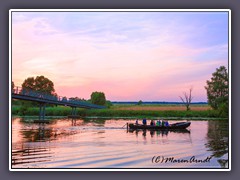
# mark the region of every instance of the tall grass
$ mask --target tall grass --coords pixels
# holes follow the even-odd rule
[[[213,110],[197,111],[185,111],[173,110],[159,111],[137,110],[129,110],[107,109],[92,109],[90,110],[77,108],[77,115],[79,115],[83,117],[91,116],[100,117],[136,117],[140,118],[147,117],[145,118],[152,117],[179,117],[183,118],[186,117],[186,118],[190,117],[215,118],[220,117],[218,112]],[[72,108],[68,107],[63,107],[59,106],[57,107],[46,107],[46,116],[64,116],[71,115]],[[12,114],[15,115],[22,115],[35,116],[39,115],[39,108],[37,107],[32,107],[24,109],[21,107],[17,106],[13,106],[12,109]]]
[[[39,107],[35,107],[25,108],[21,106],[13,106],[12,109],[12,114],[15,115],[23,115],[34,116],[39,115]],[[71,114],[72,109],[69,107],[46,107],[45,114],[47,116],[66,116]],[[77,112],[78,114],[81,110],[82,109],[77,109]]]

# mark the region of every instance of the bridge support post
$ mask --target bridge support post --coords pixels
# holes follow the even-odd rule
[[[45,118],[45,111],[46,103],[40,103],[39,108],[39,120],[44,120]]]
[[[45,110],[46,104],[44,102],[42,115],[43,121],[45,118]]]
[[[75,116],[76,114],[76,107],[72,107],[72,115]]]
[[[67,116],[69,117],[76,118],[77,116],[77,107],[73,107],[72,105],[71,109],[72,107],[71,115]]]

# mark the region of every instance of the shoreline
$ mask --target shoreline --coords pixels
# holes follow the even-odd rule
[[[131,107],[123,106],[112,106],[114,107],[103,109],[80,109],[82,108],[77,109],[75,114],[72,114],[72,109],[69,107],[46,107],[46,111],[45,116],[75,116],[85,118],[124,118],[128,119],[130,118],[139,119],[143,118],[152,119],[191,119],[191,120],[198,119],[228,119],[228,116],[219,114],[216,110],[209,109],[208,106],[204,107],[200,106],[195,106],[191,111],[187,111],[181,106],[129,106]],[[19,107],[14,106],[11,110],[12,115],[17,116],[39,116],[39,107],[25,107],[17,106]]]
[[[91,116],[85,117],[73,118],[69,118],[66,116],[46,116],[44,117],[48,120],[51,119],[55,119],[62,118],[72,120],[78,120],[83,119],[81,120],[90,119],[94,119],[98,120],[101,119],[108,120],[112,119],[119,120],[119,119],[124,120],[128,120],[137,119],[141,120],[143,118],[133,117],[101,117]],[[151,117],[147,119],[156,120],[160,119],[167,120],[172,120],[177,121],[186,120],[190,120],[194,121],[195,120],[200,121],[217,120],[228,120],[228,118],[215,118],[197,117],[189,117],[185,118],[181,117]],[[12,115],[12,118],[33,118],[37,119],[39,117],[37,116],[26,116]]]

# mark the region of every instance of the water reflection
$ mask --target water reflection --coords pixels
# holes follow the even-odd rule
[[[141,135],[145,137],[147,136],[147,132],[149,132],[149,135],[152,137],[156,136],[154,135],[159,136],[168,136],[169,133],[179,133],[183,134],[185,133],[190,134],[190,131],[188,129],[176,130],[152,130],[140,129],[134,130],[130,129],[126,131],[130,133],[135,133],[137,137],[139,134],[139,133],[143,134]]]
[[[192,144],[192,140],[190,130],[186,129],[180,130],[158,130],[140,129],[133,129],[135,130],[130,129],[128,131],[127,129],[127,134],[135,135],[135,136],[138,141],[142,139],[144,144],[147,145],[148,143],[155,144],[173,144],[174,147],[177,144],[187,145],[191,145]]]
[[[100,126],[104,126],[106,122],[106,119],[100,118],[92,119],[88,118],[84,118],[81,120],[83,120],[85,124],[90,124],[94,123],[94,125]],[[71,120],[75,120],[77,119],[73,119]],[[78,118],[77,120],[79,120]]]
[[[228,149],[228,127],[226,123],[225,124],[218,121],[194,121],[188,129],[182,130],[132,130],[123,128],[126,122],[134,122],[134,120],[126,120],[80,119],[51,119],[49,124],[38,124],[18,118],[12,120],[12,166],[16,168],[101,168],[105,167],[124,168],[163,168],[178,168],[189,167],[216,168],[226,167],[228,159],[227,155]],[[174,157],[180,159],[186,159],[192,156],[203,159],[209,156],[214,156],[209,164],[152,164],[151,160],[154,155],[159,155],[167,157]]]
[[[86,119],[88,120],[78,119],[58,119],[50,120],[48,124],[42,123],[32,123],[32,120],[28,121],[30,120],[22,118],[18,118],[13,121],[13,126],[16,127],[16,131],[14,127],[13,130],[14,141],[25,142],[36,142],[43,141],[41,142],[55,140],[62,137],[75,134],[81,132],[81,130],[90,129],[98,129],[102,127],[104,127],[101,129],[104,129],[106,120],[96,119],[98,120]]]
[[[190,134],[190,131],[188,129],[176,130],[172,131],[174,130],[169,131],[171,130],[151,130],[141,129],[133,130],[129,129],[127,132],[131,133],[135,133],[137,137],[138,136],[140,132],[144,138],[145,137],[147,136],[147,132],[149,132],[149,135],[152,137],[156,136],[154,135],[159,136],[168,136],[169,133],[178,133],[183,134],[185,133]]]
[[[46,140],[50,139],[50,137],[54,134],[52,128],[47,128],[46,130],[45,124],[39,124],[37,129],[33,128],[32,129],[28,128],[29,129],[24,129],[19,133],[23,136],[21,137],[24,137],[25,141],[30,142],[42,141],[46,141]]]
[[[24,166],[27,164],[42,163],[51,161],[55,152],[51,150],[56,148],[53,146],[49,146],[49,143],[62,137],[65,137],[71,135],[76,134],[76,130],[69,130],[68,128],[72,126],[80,126],[84,124],[83,120],[62,121],[52,120],[49,124],[41,123],[32,123],[25,119],[21,118],[17,119],[13,122],[13,135],[14,139],[12,145],[12,166],[17,166],[21,165]]]
[[[207,143],[205,144],[208,149],[208,151],[211,151],[214,157],[219,158],[218,161],[222,168],[228,168],[228,161],[229,141],[228,137],[229,135],[228,128],[229,130],[228,121],[224,120],[221,121],[208,121]]]

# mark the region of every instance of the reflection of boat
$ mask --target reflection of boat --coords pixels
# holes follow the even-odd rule
[[[168,134],[169,131],[175,133],[189,133],[191,132],[187,129],[151,129],[149,130],[151,134],[152,133],[154,132],[154,131],[160,134],[160,133],[163,134]],[[130,129],[127,131],[131,133],[135,132],[138,133],[140,131],[145,131],[148,129]]]
[[[178,130],[185,129],[190,126],[191,122],[177,122],[179,123],[175,123],[168,126],[155,126],[149,125],[135,124],[131,124],[127,125],[129,126],[129,129],[142,129],[157,130]]]

